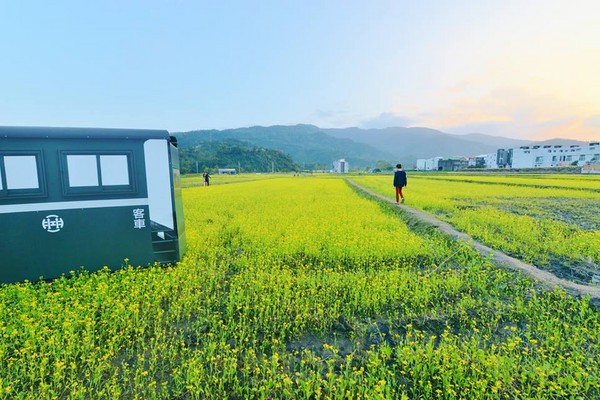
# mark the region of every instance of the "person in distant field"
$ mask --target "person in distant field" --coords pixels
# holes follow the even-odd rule
[[[210,174],[209,176],[208,172],[204,172],[203,174],[204,186],[209,186],[210,182],[209,184]]]
[[[404,204],[404,197],[402,191],[403,187],[407,186],[407,178],[406,173],[403,169],[401,164],[396,164],[396,170],[394,174],[394,179],[393,184],[396,190],[396,204],[399,204],[400,200]]]

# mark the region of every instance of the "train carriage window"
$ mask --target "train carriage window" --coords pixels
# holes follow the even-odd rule
[[[37,151],[0,151],[0,194],[3,198],[36,197],[45,195],[45,182],[43,174],[43,165],[41,152]]]
[[[67,155],[67,164],[69,184],[70,187],[82,187],[99,186],[96,155]]]
[[[6,155],[4,158],[4,169],[6,180],[6,184],[7,190],[18,189],[40,189],[38,174],[36,155]]]
[[[128,160],[126,155],[101,155],[100,158],[102,184],[107,186],[122,185],[129,185],[129,181]]]
[[[134,182],[132,174],[132,153],[123,154],[121,151],[117,154],[82,152],[76,152],[64,151],[62,159],[66,170],[65,185],[65,194],[69,195],[92,194],[101,194],[130,193],[135,191]]]

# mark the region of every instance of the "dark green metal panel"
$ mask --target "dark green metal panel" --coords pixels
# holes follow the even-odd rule
[[[43,159],[42,182],[45,186],[43,196],[19,197],[13,199],[0,197],[0,204],[13,204],[86,200],[96,198],[107,199],[130,198],[146,198],[147,194],[143,148],[144,141],[140,140],[125,141],[117,139],[80,140],[64,139],[46,139],[26,138],[0,139],[0,151],[36,151],[40,153]],[[65,191],[65,187],[68,181],[64,158],[64,153],[83,152],[104,153],[109,154],[116,151],[127,152],[131,154],[134,174],[132,177],[134,186],[131,190],[110,192],[100,194],[96,193],[86,194],[70,194]]]
[[[145,265],[155,262],[177,262],[185,250],[185,236],[177,148],[169,144],[170,138],[167,131],[64,128],[26,128],[0,127],[0,156],[20,153],[35,154],[38,164],[40,188],[32,193],[7,190],[6,181],[0,190],[0,225],[4,231],[0,244],[0,283],[14,282],[26,279],[53,278],[81,267],[93,271],[108,265],[111,269],[120,268],[127,257],[130,265]],[[147,183],[144,144],[148,139],[163,140],[171,149],[170,156],[171,178],[171,192],[164,195],[172,197],[175,231],[168,231],[151,220]],[[88,188],[70,187],[66,160],[68,154],[127,154],[129,174],[129,184],[110,187]]]
[[[147,219],[148,207],[144,205],[121,207],[87,208],[71,210],[52,210],[4,214],[0,214],[1,225],[10,229],[3,236],[2,268],[0,268],[0,282],[14,282],[26,279],[35,280],[42,276],[46,278],[56,277],[71,270],[77,270],[82,266],[90,272],[106,266],[117,268],[122,266],[126,257],[131,265],[146,265],[154,261],[150,236],[150,225]],[[134,210],[143,210],[144,223],[135,223]],[[146,227],[135,228],[141,225]]]
[[[52,140],[61,139],[73,139],[80,140],[89,139],[93,140],[102,139],[125,139],[136,140],[159,139],[169,140],[169,132],[164,130],[118,129],[96,128],[53,127],[12,127],[0,126],[0,139],[5,138],[15,138],[48,139]]]

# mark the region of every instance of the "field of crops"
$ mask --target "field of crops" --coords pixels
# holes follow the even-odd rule
[[[372,201],[355,191],[341,178],[293,176],[233,182],[206,188],[192,185],[184,190],[188,250],[184,260],[174,267],[129,268],[115,272],[76,273],[49,283],[26,283],[0,286],[0,399],[246,399],[294,398],[369,399],[423,398],[427,399],[600,398],[600,315],[586,298],[576,299],[559,290],[549,292],[514,272],[501,269],[476,254],[468,245],[456,243],[429,228],[406,223],[397,207]],[[551,227],[564,241],[579,235],[577,247],[549,245],[535,257],[546,257],[549,266],[562,260],[596,269],[598,262],[598,193],[512,186],[508,188],[473,183],[436,181],[410,176],[406,203],[433,213],[467,231],[481,224],[482,240],[502,236],[490,245],[505,246],[512,234],[518,256],[533,257],[522,241],[544,247],[543,240],[529,238]],[[391,177],[353,177],[360,184],[391,195]],[[491,224],[509,217],[533,222],[527,232],[503,230],[511,223]],[[564,206],[563,213],[548,204]],[[569,205],[577,201],[582,211]]]
[[[590,284],[596,275],[600,279],[600,177],[590,176],[511,176],[435,175],[413,175],[407,191],[407,205],[426,211],[446,221],[485,244],[551,272],[560,277],[580,283]],[[359,184],[393,198],[393,192],[389,176],[366,176],[353,178]]]
[[[451,174],[447,173],[438,175],[429,173],[419,175],[432,180],[447,180],[452,181],[475,182],[513,186],[527,186],[578,189],[596,191],[600,192],[600,177],[596,175],[569,175],[533,174],[529,175],[525,174],[499,175],[472,174],[458,173]]]
[[[210,175],[209,180],[210,185],[216,185],[225,184],[246,182],[269,179],[278,178],[285,176],[284,174],[262,174],[256,173],[254,174],[236,174],[232,175],[226,174],[218,175],[220,174]],[[202,174],[188,174],[182,181],[182,187],[204,186],[204,180]]]

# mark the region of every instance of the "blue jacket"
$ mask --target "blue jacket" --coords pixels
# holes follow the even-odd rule
[[[403,170],[396,170],[394,174],[394,181],[393,185],[396,187],[402,187],[407,186],[407,179],[406,172]]]

